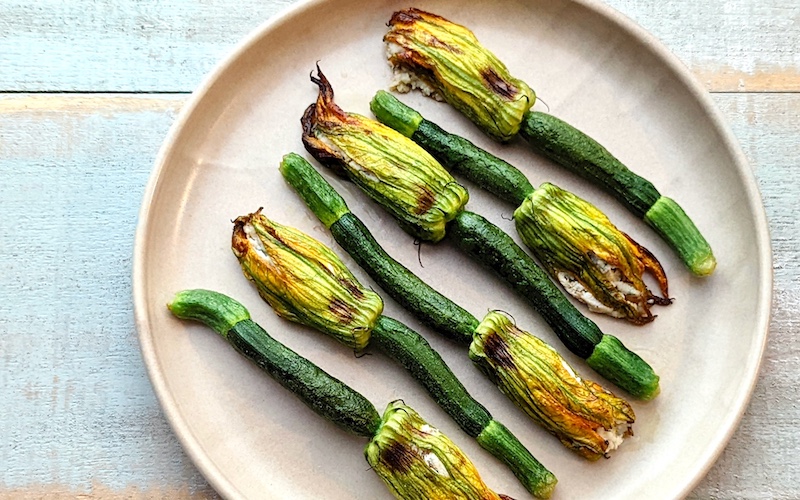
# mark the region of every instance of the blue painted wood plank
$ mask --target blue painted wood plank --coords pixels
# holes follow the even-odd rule
[[[293,0],[244,0],[235,3],[186,0],[122,0],[113,2],[96,0],[81,2],[0,0],[0,91],[56,91],[187,92],[193,90],[204,76],[240,39],[270,17],[297,1]],[[691,0],[607,0],[608,4],[632,18],[666,44],[713,91],[800,91],[800,26],[795,0],[730,0],[723,2],[698,2]]]
[[[0,196],[4,216],[0,220],[0,385],[3,396],[0,413],[0,491],[23,492],[46,485],[84,492],[96,485],[122,492],[131,485],[145,489],[189,485],[189,490],[206,491],[207,486],[185,457],[161,413],[140,358],[132,314],[131,259],[138,205],[158,147],[183,100],[174,97],[140,98],[12,96],[0,99],[0,157],[4,168]]]

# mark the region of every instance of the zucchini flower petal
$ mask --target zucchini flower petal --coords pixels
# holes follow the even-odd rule
[[[260,210],[255,213],[235,219],[232,241],[232,249],[239,261],[245,276],[256,284],[259,293],[281,317],[304,324],[322,331],[357,351],[363,350],[367,345],[372,331],[383,310],[383,301],[377,294],[361,285],[340,260],[326,245],[295,229],[278,224],[265,217]]]
[[[546,182],[533,192],[514,213],[514,219],[521,238],[552,276],[571,295],[588,306],[590,310],[626,319],[635,324],[642,324],[652,321],[655,317],[650,311],[651,304],[669,305],[667,277],[658,260],[645,248],[615,227],[611,221],[595,206],[573,194]],[[663,297],[656,296],[647,287],[642,278],[647,270],[658,280]]]
[[[482,46],[470,30],[436,15],[412,8],[394,12],[389,22],[390,29],[384,37],[387,47],[388,60],[394,71],[393,89],[405,93],[417,87],[426,95],[445,100],[467,116],[487,134],[501,141],[509,141],[519,130],[523,116],[535,103],[535,93],[525,82],[511,76],[505,65],[493,54]]]
[[[512,401],[546,429],[560,439],[563,444],[592,461],[606,455],[623,443],[624,438],[633,434],[631,426],[635,420],[634,411],[630,405],[593,382],[582,379],[554,349],[533,335],[516,327],[508,317],[498,312],[490,312],[477,327],[470,349],[470,357]]]
[[[454,499],[497,500],[508,497],[496,494],[485,485],[473,464],[457,445],[435,428],[426,423],[415,411],[398,400],[389,404],[383,415],[381,426],[365,449],[365,456],[372,469],[379,475],[397,498],[411,500],[445,500]]]
[[[372,198],[392,213],[407,232],[423,240],[436,242],[444,237],[446,223],[462,210],[468,199],[468,192],[428,153],[411,140],[383,124],[360,115],[344,112],[333,102],[333,90],[325,76],[318,70],[318,78],[311,77],[320,90],[317,102],[308,107],[302,119],[304,144],[307,150],[321,162],[346,175]]]

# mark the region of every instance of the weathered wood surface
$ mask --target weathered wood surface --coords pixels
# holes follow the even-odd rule
[[[81,2],[0,0],[0,90],[37,92],[58,91],[186,92],[194,89],[204,75],[241,38],[294,0],[243,0],[235,3],[162,0],[112,2],[99,0]],[[733,0],[702,2],[691,0],[607,0],[608,4],[631,17],[667,45],[713,91],[800,91],[800,17],[796,0]]]
[[[168,94],[188,92],[235,42],[290,1],[243,1],[235,5],[211,2],[0,2],[0,110],[0,208],[0,387],[0,498],[88,497],[107,498],[167,498],[215,495],[183,453],[159,409],[142,364],[133,323],[131,297],[131,256],[137,209],[157,150],[186,96]],[[667,44],[711,90],[739,140],[758,179],[769,219],[774,251],[775,297],[769,342],[758,384],[744,419],[724,453],[691,497],[696,498],[796,498],[800,489],[800,449],[797,375],[800,371],[800,344],[795,335],[800,321],[800,224],[796,215],[800,194],[800,140],[800,27],[800,7],[792,0],[706,2],[639,0],[609,0]]]

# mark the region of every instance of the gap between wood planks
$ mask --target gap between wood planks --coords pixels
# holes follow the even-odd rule
[[[39,91],[29,92],[0,90],[0,113],[60,112],[68,111],[77,112],[97,112],[100,107],[112,111],[129,111],[162,110],[169,108],[179,109],[183,102],[193,93],[180,91],[158,92],[77,91]],[[782,89],[760,90],[708,90],[711,95],[746,95],[795,94],[800,93],[800,79],[798,79],[797,88],[790,87]]]
[[[132,486],[119,490],[113,489],[98,483],[94,481],[88,489],[77,489],[66,487],[44,485],[10,489],[4,491],[0,488],[0,500],[38,500],[46,498],[55,499],[69,498],[83,500],[97,499],[116,500],[140,500],[156,498],[182,500],[220,499],[211,486],[193,491],[187,486],[182,486],[175,488],[162,487],[142,488]]]
[[[172,110],[177,111],[191,94],[187,92],[175,93],[136,93],[94,92],[16,93],[0,92],[0,114],[25,113],[56,113],[71,112],[79,114],[84,113],[140,111],[159,111]]]

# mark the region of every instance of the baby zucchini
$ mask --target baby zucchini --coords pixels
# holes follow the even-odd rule
[[[389,404],[382,418],[372,404],[359,393],[276,340],[251,319],[247,309],[232,298],[219,293],[206,290],[186,290],[178,293],[168,307],[177,318],[200,321],[218,332],[237,350],[298,397],[315,412],[346,430],[370,440],[365,449],[365,457],[372,470],[376,472],[397,498],[407,500],[427,500],[431,498],[465,498],[477,500],[500,500],[505,497],[497,494],[486,486],[472,463],[452,441],[424,421],[413,409],[398,401]],[[556,484],[553,479],[549,490]]]
[[[362,116],[344,112],[334,103],[332,87],[320,71],[312,80],[319,88],[318,100],[307,109],[301,121],[305,148],[320,161],[345,174],[369,196],[388,210],[409,234],[427,241],[435,242],[443,238],[448,224],[455,228],[451,235],[461,249],[485,264],[489,265],[517,291],[527,286],[536,293],[524,295],[543,316],[568,348],[584,359],[590,358],[603,339],[603,334],[595,324],[580,314],[529,256],[498,228],[482,217],[463,210],[469,195],[434,158],[411,140],[392,129]],[[605,347],[621,348],[618,366],[589,362],[603,376],[639,398],[650,399],[658,394],[658,378],[649,365],[618,342]],[[484,241],[484,246],[472,244],[476,238]],[[516,262],[500,262],[501,258],[514,258]],[[627,373],[636,368],[637,373]],[[513,267],[514,273],[506,272]]]
[[[260,294],[279,316],[313,327],[359,352],[371,344],[402,365],[425,387],[433,398],[471,437],[505,463],[533,495],[547,497],[555,483],[555,477],[542,466],[505,426],[494,420],[485,407],[473,398],[436,351],[416,332],[397,321],[382,315],[383,301],[378,295],[362,285],[327,246],[296,229],[275,223],[259,212],[235,219],[232,240],[232,248],[246,277],[253,282]]]
[[[650,225],[665,239],[691,271],[698,276],[709,276],[717,265],[710,247],[691,220],[674,200],[662,196],[650,182],[630,170],[597,142],[571,125],[548,114],[531,110],[535,100],[535,94],[526,83],[512,76],[504,64],[480,43],[470,30],[441,17],[415,8],[409,8],[394,13],[389,22],[389,29],[384,39],[390,64],[394,67],[395,80],[392,87],[402,93],[417,87],[426,94],[445,100],[465,115],[489,136],[504,143],[518,134],[523,136],[534,149],[561,165],[603,188]]]

